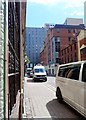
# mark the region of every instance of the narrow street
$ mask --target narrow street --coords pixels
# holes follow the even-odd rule
[[[66,103],[62,103],[62,104],[58,102],[56,97],[55,94],[55,77],[48,77],[48,81],[46,82],[33,82],[32,78],[29,78],[25,77],[24,92],[25,94],[24,95],[25,99],[23,100],[25,100],[24,105],[25,109],[24,107],[25,113],[27,118],[52,118],[50,119],[59,118],[76,118],[77,120],[81,120],[82,116],[79,114],[73,109],[68,105]]]

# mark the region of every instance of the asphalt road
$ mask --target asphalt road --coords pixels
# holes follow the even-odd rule
[[[65,118],[65,120],[69,119],[70,120],[72,119],[77,120],[83,120],[84,118],[77,112],[64,102],[62,104],[58,102],[56,97],[55,94],[55,77],[48,77],[48,81],[46,82],[32,82],[34,81],[30,78],[25,77],[27,78],[25,78],[24,89],[24,111],[27,118],[34,118],[36,119],[41,118],[39,119],[45,118],[52,119],[50,120],[56,119]]]

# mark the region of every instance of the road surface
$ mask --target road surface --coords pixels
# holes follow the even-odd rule
[[[75,118],[75,120],[82,120],[83,118],[83,117],[68,105],[66,103],[62,103],[62,104],[58,102],[56,97],[55,94],[55,77],[48,77],[48,81],[46,82],[33,82],[32,78],[27,78],[26,76],[24,86],[24,107],[25,113],[27,118],[50,118],[52,120],[56,118],[64,118],[68,119]]]

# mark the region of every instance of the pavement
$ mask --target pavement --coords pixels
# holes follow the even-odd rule
[[[24,108],[23,118],[28,118],[29,115],[29,118],[32,118],[32,116],[30,104],[30,99],[28,97],[27,82],[27,77],[25,77],[24,86],[24,103],[23,101],[24,106],[23,104]]]
[[[16,102],[13,107],[11,113],[10,118],[18,118],[19,114],[19,110],[20,98],[20,92],[18,91],[16,98]]]

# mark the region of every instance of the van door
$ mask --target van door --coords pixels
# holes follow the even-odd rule
[[[78,95],[78,100],[79,110],[82,112],[80,113],[84,113],[86,116],[86,102],[85,104],[86,96],[86,63],[84,63],[82,67],[80,80],[78,84],[77,85],[77,93],[80,93],[76,95]]]

